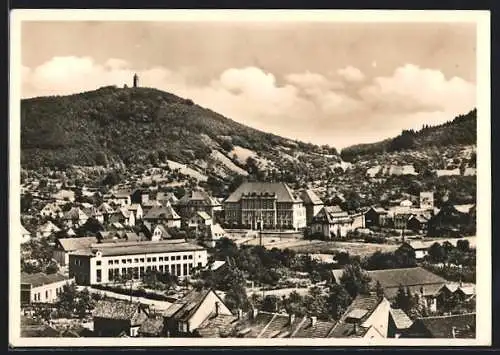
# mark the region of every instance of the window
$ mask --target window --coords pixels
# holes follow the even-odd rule
[[[96,265],[99,266],[101,266],[101,262],[99,259],[97,262],[96,260]]]
[[[200,262],[198,262],[198,267],[202,267],[202,263]]]
[[[169,261],[169,257],[167,256],[166,255],[164,259],[166,260],[164,261]]]
[[[132,263],[132,259],[127,259],[127,263]]]
[[[176,255],[176,260],[181,260],[181,256],[179,254],[177,257]]]
[[[113,281],[114,277],[112,276],[114,276],[114,272],[113,269],[108,269],[108,279],[109,281]]]
[[[147,258],[147,262],[151,262],[151,258]]]
[[[108,260],[108,265],[112,265],[113,264],[113,260]]]
[[[138,263],[139,261],[139,259],[138,258],[134,258],[134,263]]]
[[[123,276],[126,275],[126,268],[122,268],[121,271],[121,273]]]
[[[48,300],[48,290],[46,290],[45,293],[45,299]]]
[[[187,255],[183,255],[183,260],[187,260]]]
[[[181,276],[181,264],[177,264],[176,267],[176,274],[177,276]]]
[[[140,276],[144,275],[144,268],[142,265],[139,269],[140,273]]]
[[[176,274],[175,269],[176,271],[176,266],[177,265],[173,264],[171,266],[171,272],[169,272],[173,275],[174,275]]]
[[[164,269],[164,266],[163,265],[159,265],[159,271],[163,273]]]
[[[159,257],[158,259],[159,261],[163,261],[163,257]]]
[[[144,262],[145,259],[144,258],[140,258],[140,261],[141,263]]]
[[[156,257],[153,257],[152,260],[152,262],[156,262]]]
[[[126,263],[126,259],[122,259],[121,261],[124,265]]]
[[[187,264],[183,264],[183,275],[187,275],[188,273],[188,266]]]
[[[117,258],[115,261],[114,259],[114,264],[119,264],[119,260]]]
[[[97,283],[101,282],[102,272],[103,271],[99,269],[97,270],[96,271],[96,282],[99,282]]]
[[[188,259],[192,260],[190,259],[193,259],[193,255],[189,255],[188,258]]]
[[[151,271],[151,266],[147,266],[146,271],[147,272]]]

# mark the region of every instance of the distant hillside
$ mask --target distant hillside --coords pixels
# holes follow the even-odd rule
[[[88,92],[66,96],[44,97],[22,100],[21,141],[22,152],[21,157],[23,168],[35,168],[43,166],[64,167],[70,165],[90,166],[95,165],[109,166],[142,164],[171,161],[198,166],[202,169],[212,169],[223,175],[242,172],[240,167],[246,168],[245,164],[238,161],[234,155],[235,148],[251,151],[263,161],[270,161],[279,167],[283,159],[282,154],[303,156],[332,154],[338,160],[337,153],[334,148],[317,146],[284,138],[257,130],[236,122],[208,109],[196,105],[193,101],[151,88],[118,88],[111,86]]]
[[[341,151],[341,156],[344,161],[355,161],[360,158],[366,159],[375,155],[388,152],[395,152],[409,150],[417,150],[428,147],[441,147],[455,145],[475,145],[477,141],[477,129],[476,108],[465,115],[460,115],[453,120],[438,126],[424,126],[420,131],[409,130],[405,130],[397,137],[370,144],[363,144],[351,146],[346,148]]]

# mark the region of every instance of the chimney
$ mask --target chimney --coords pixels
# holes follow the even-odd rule
[[[215,310],[215,315],[218,316],[219,314],[219,309],[220,305],[219,302],[215,302],[215,308],[216,312]]]
[[[240,307],[237,311],[237,314],[238,320],[242,320],[243,316],[243,312],[241,308]]]
[[[456,327],[452,327],[451,332],[452,330],[452,338],[456,338]]]
[[[295,314],[289,314],[289,323],[290,325],[294,323],[295,319]]]
[[[314,327],[315,326],[317,322],[317,317],[315,316],[313,316],[310,318],[311,322],[311,327]]]
[[[259,312],[257,308],[253,308],[252,311],[252,317],[254,320],[257,316]]]

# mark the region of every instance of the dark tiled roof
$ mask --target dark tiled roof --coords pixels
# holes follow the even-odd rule
[[[277,314],[272,318],[269,324],[267,324],[264,330],[259,334],[258,338],[272,338],[276,337],[281,334],[285,333],[285,332],[290,334],[293,330],[297,327],[301,320],[296,318],[291,319],[289,315]]]
[[[440,284],[442,285],[448,283],[445,279],[428,271],[421,267],[415,267],[413,268],[408,268],[392,269],[368,271],[368,273],[374,282],[379,281],[383,288],[399,287],[399,285],[408,286]]]
[[[33,274],[21,273],[21,284],[29,284],[33,287],[35,287],[67,280],[69,280],[69,278],[63,275],[57,273],[53,274],[44,274],[46,273],[38,273]]]
[[[304,318],[299,326],[296,330],[292,335],[293,338],[326,338],[329,334],[336,323],[335,322],[317,321],[313,325],[310,318]]]
[[[305,190],[300,193],[300,197],[305,204],[322,205],[323,203],[323,201],[311,190]]]
[[[80,250],[75,253],[79,254],[82,252],[85,256],[93,249],[101,252],[103,256],[128,255],[133,255],[151,253],[183,252],[206,250],[202,247],[188,242],[178,242],[174,240],[162,240],[160,241],[149,241],[127,242],[120,241],[103,244],[92,244],[89,248]]]
[[[272,320],[275,315],[274,313],[267,312],[261,311],[254,318],[251,316],[245,321],[239,323],[236,329],[237,336],[242,336],[245,338],[257,338],[259,334],[263,331],[267,324]]]
[[[237,321],[238,321],[237,316],[233,315],[211,315],[198,327],[197,332],[201,337],[208,338],[213,338],[224,337],[232,333]]]
[[[182,298],[178,300],[168,308],[164,314],[165,317],[183,321],[189,319],[196,311],[202,302],[210,292],[214,292],[211,290],[193,290],[186,295]]]
[[[139,333],[145,335],[156,335],[158,336],[162,334],[164,326],[164,322],[162,317],[154,317],[156,318],[151,317],[151,318],[146,319],[141,325],[139,329]]]
[[[369,294],[371,295],[358,295],[353,301],[329,335],[329,337],[335,338],[354,337],[363,337],[369,329],[361,326],[370,316],[383,299],[375,295]],[[356,315],[356,319],[351,320]]]
[[[296,202],[297,200],[293,194],[293,191],[284,183],[262,182],[245,182],[238,187],[224,202],[239,202],[243,194],[250,194],[254,193],[258,194],[262,194],[266,193],[271,194],[275,194],[278,202]]]
[[[455,328],[455,338],[475,338],[476,318],[475,312],[470,314],[465,314],[446,316],[430,317],[420,318],[415,321],[416,325],[422,325],[427,331],[432,338],[453,338],[453,328]]]
[[[171,206],[166,206],[168,207],[154,207],[149,210],[143,218],[143,219],[148,220],[164,219],[169,220],[176,219],[180,219],[180,217],[176,212]]]
[[[205,205],[215,206],[219,205],[219,202],[217,201],[209,195],[206,191],[199,189],[193,189],[185,194],[182,198],[178,200],[176,204],[180,205],[184,205],[188,204],[193,201],[203,201]]]
[[[93,311],[93,318],[100,318],[118,320],[129,320],[132,325],[138,325],[142,323],[148,316],[140,309],[141,305],[137,303],[132,303],[127,301],[117,300],[100,300],[97,304]]]

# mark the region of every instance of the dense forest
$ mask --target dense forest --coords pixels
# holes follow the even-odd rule
[[[322,151],[323,147],[291,140],[257,130],[236,122],[208,109],[198,106],[189,99],[181,98],[169,93],[150,88],[119,88],[111,86],[83,93],[66,96],[42,97],[22,100],[21,105],[22,112],[21,125],[22,165],[26,168],[36,168],[42,166],[93,165],[135,164],[156,159],[163,160],[168,159],[187,164],[194,159],[203,159],[209,156],[213,149],[228,153],[237,145],[254,151],[258,153],[271,151],[277,146],[288,147],[308,152]]]
[[[458,116],[453,120],[438,126],[430,126],[424,125],[421,130],[417,131],[413,130],[403,130],[401,134],[394,138],[381,141],[376,143],[356,145],[346,148],[341,151],[341,157],[346,161],[354,161],[358,158],[363,157],[365,158],[374,155],[387,152],[394,152],[406,150],[418,149],[430,146],[442,147],[452,145],[472,145],[476,144],[477,138],[477,121],[476,116],[478,110],[474,109],[467,114]]]

